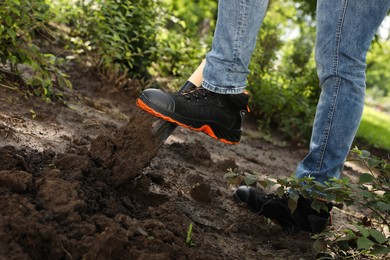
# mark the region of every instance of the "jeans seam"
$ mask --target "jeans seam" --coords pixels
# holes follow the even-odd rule
[[[240,18],[238,22],[238,26],[237,31],[236,38],[234,46],[233,61],[232,66],[230,69],[231,71],[235,71],[237,66],[239,53],[240,49],[241,42],[244,34],[243,31],[245,27],[245,23],[247,19],[247,12],[246,7],[244,2],[246,1],[242,0],[240,2],[240,11],[239,9],[240,14]]]
[[[330,107],[329,110],[327,118],[328,119],[325,126],[325,130],[323,136],[319,149],[319,153],[316,165],[316,172],[319,172],[322,166],[323,161],[326,148],[327,148],[328,138],[330,133],[333,120],[334,113],[336,105],[340,87],[341,79],[340,77],[337,77],[335,83],[333,87],[334,89]]]
[[[345,15],[348,3],[348,0],[343,0],[341,4],[339,16],[339,20],[337,29],[335,37],[336,39],[335,47],[334,52],[333,70],[333,74],[337,76],[338,74],[339,60],[339,56],[341,37],[342,31],[344,23]]]

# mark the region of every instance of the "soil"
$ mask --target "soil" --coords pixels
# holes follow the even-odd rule
[[[310,234],[302,233],[294,237],[286,236],[279,226],[233,202],[231,195],[236,185],[231,185],[224,177],[228,168],[235,168],[239,171],[254,172],[264,176],[284,177],[290,175],[305,154],[306,148],[289,146],[279,140],[262,137],[257,130],[255,122],[249,117],[244,126],[245,130],[241,144],[232,146],[220,143],[203,134],[179,128],[163,143],[155,139],[151,131],[154,118],[139,110],[135,105],[135,99],[142,87],[138,82],[131,82],[124,88],[117,88],[103,80],[97,72],[90,68],[73,64],[67,72],[73,84],[73,90],[63,90],[63,99],[47,103],[37,96],[26,97],[26,89],[22,87],[16,90],[9,86],[21,84],[17,79],[1,73],[0,96],[0,259],[313,259],[315,255]],[[335,226],[340,226],[351,217],[347,210],[334,209]],[[193,226],[191,243],[186,243],[187,232],[191,222]],[[345,172],[354,177],[355,171],[349,166]]]

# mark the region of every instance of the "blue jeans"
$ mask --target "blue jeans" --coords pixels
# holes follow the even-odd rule
[[[366,54],[374,35],[390,8],[390,0],[317,0],[317,23],[316,56],[317,72],[322,90],[316,112],[308,154],[298,165],[296,171],[296,177],[313,176],[318,181],[323,183],[333,177],[338,178],[350,149],[361,119],[364,104],[365,86]],[[249,63],[256,41],[257,34],[268,4],[268,0],[219,0],[218,19],[212,49],[206,56],[206,64],[203,74],[203,88],[219,93],[241,93],[245,87]]]
[[[235,94],[242,93],[245,89],[247,77],[249,72],[248,68],[252,54],[256,44],[256,40],[259,29],[265,15],[268,4],[268,0],[219,0],[218,7],[218,18],[211,51],[206,55],[206,64],[203,73],[203,79],[202,86],[211,91],[224,94]]]

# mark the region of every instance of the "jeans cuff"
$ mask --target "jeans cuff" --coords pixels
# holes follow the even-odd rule
[[[212,92],[218,93],[221,94],[239,94],[243,93],[246,87],[247,86],[237,87],[222,87],[213,85],[204,80],[202,82],[203,89],[204,88]]]

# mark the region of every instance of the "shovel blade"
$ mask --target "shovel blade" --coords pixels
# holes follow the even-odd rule
[[[173,123],[159,119],[152,124],[152,133],[155,138],[161,142],[165,142],[165,141],[172,133],[175,129],[176,129],[177,125]],[[180,88],[179,93],[196,87],[194,84],[189,81],[188,81]]]

